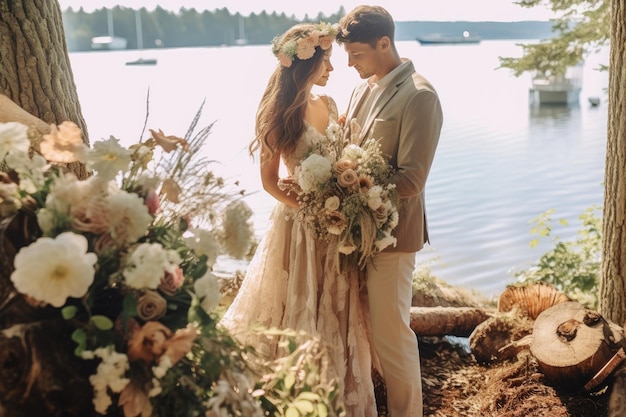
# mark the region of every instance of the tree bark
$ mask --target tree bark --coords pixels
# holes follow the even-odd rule
[[[626,0],[612,0],[611,5],[611,46],[610,50],[608,135],[606,153],[603,231],[603,245],[602,276],[600,286],[600,300],[599,311],[608,319],[620,325],[626,324],[626,177],[623,172],[626,165],[626,126],[623,122],[626,118],[626,68],[624,64],[626,57]]]
[[[410,326],[418,336],[442,336],[449,335],[462,337],[466,337],[470,335],[476,326],[486,320],[494,314],[495,310],[484,309],[468,307],[412,307],[410,315]]]
[[[81,110],[68,54],[60,7],[58,1],[54,0],[41,1],[37,0],[5,0],[0,2],[0,92],[28,113],[40,119],[47,124],[59,124],[65,121],[72,121],[82,129],[85,143],[89,143],[86,126]],[[83,164],[75,163],[68,167],[81,178],[87,177]]]

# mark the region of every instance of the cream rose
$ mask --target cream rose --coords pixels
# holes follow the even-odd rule
[[[347,170],[352,170],[356,169],[356,165],[353,160],[346,158],[340,158],[335,164],[335,170],[339,175]]]
[[[349,169],[339,174],[337,179],[338,183],[341,187],[348,188],[354,185],[358,182],[358,177],[357,173],[353,170]]]
[[[333,211],[338,210],[340,206],[340,201],[339,197],[335,196],[330,196],[332,197],[327,198],[324,205],[324,208],[328,210]]]

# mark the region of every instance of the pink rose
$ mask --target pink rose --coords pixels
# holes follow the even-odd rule
[[[174,273],[166,272],[160,283],[158,287],[159,290],[166,295],[171,296],[178,290],[184,281],[184,277],[182,269],[180,267],[176,267]]]
[[[157,211],[159,207],[159,197],[155,190],[150,190],[144,198],[144,202],[147,207],[150,214],[155,214]]]
[[[331,36],[324,36],[319,39],[319,45],[322,50],[328,50],[332,45],[333,41],[333,37]]]
[[[292,59],[283,52],[279,52],[277,57],[279,61],[282,66],[287,68],[291,67],[292,63]]]

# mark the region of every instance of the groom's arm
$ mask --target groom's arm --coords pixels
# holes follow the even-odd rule
[[[418,195],[424,191],[426,182],[434,157],[438,143],[443,120],[442,110],[438,96],[434,91],[427,89],[422,89],[412,96],[403,108],[401,115],[396,165],[396,169],[390,181],[395,184],[399,197],[404,198]]]

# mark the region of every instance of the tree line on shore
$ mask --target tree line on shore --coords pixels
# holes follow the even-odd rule
[[[246,17],[238,13],[231,13],[227,8],[199,11],[193,8],[182,8],[176,12],[156,6],[154,10],[139,9],[143,39],[142,43],[144,48],[174,47],[190,47],[234,45],[238,39],[245,39],[247,44],[269,44],[276,35],[283,32],[296,23],[303,21],[317,22],[322,21],[336,22],[346,13],[342,5],[334,15],[326,16],[321,13],[314,17],[305,16],[303,20],[292,16],[288,16],[284,13],[268,13],[264,11],[258,14],[252,13]],[[138,45],[136,30],[136,9],[117,6],[110,10],[111,22],[109,22],[109,11],[105,8],[97,9],[90,13],[81,8],[77,10],[70,8],[62,12],[68,51],[84,51],[91,50],[91,38],[99,36],[115,35],[127,39],[127,49],[135,49]],[[112,23],[113,33],[108,30]]]

